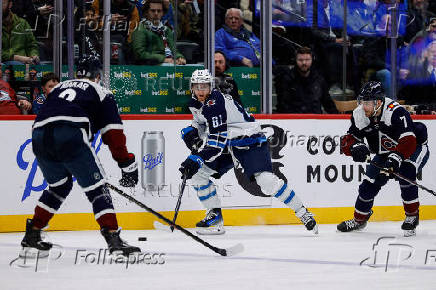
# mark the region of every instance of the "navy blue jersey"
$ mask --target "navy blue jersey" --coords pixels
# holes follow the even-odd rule
[[[373,118],[366,117],[362,106],[357,107],[353,112],[351,120],[351,125],[348,132],[350,134],[360,142],[362,142],[366,139],[370,149],[374,153],[381,154],[393,151],[400,153],[403,157],[408,158],[415,150],[414,145],[420,145],[427,142],[427,128],[423,123],[417,122],[413,122],[408,111],[396,102],[386,97],[381,109],[382,111],[380,116]]]
[[[37,116],[32,128],[37,128],[53,122],[67,122],[77,126],[85,128],[88,132],[90,138],[95,133],[100,130],[102,135],[112,129],[122,129],[122,122],[118,112],[118,108],[115,100],[111,92],[94,82],[87,79],[77,79],[65,81],[60,83],[51,91],[45,104]]]
[[[210,162],[216,159],[223,151],[228,146],[245,146],[258,143],[260,139],[265,140],[267,139],[262,135],[260,126],[255,120],[253,116],[245,111],[239,103],[234,100],[230,95],[224,94],[214,88],[203,104],[194,98],[190,101],[189,108],[193,115],[193,119],[192,126],[198,129],[200,137],[206,137],[205,147],[198,153],[206,162]]]

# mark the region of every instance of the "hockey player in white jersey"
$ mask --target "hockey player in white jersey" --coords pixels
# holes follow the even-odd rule
[[[229,170],[234,167],[234,163],[239,163],[244,170],[244,174],[252,181],[256,181],[265,195],[274,196],[292,209],[308,230],[318,233],[317,224],[312,214],[304,206],[302,202],[289,185],[272,173],[272,165],[267,140],[255,119],[242,108],[239,103],[234,101],[231,96],[220,92],[213,87],[213,79],[208,69],[194,71],[191,78],[190,87],[193,97],[189,105],[193,118],[192,125],[182,130],[182,138],[192,153],[181,165],[180,170],[187,179],[191,179],[198,196],[203,205],[207,210],[205,218],[197,223],[197,233],[202,234],[224,234],[223,219],[220,200],[217,194],[216,187],[210,177],[219,178]]]

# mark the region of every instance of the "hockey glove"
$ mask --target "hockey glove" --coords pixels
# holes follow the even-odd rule
[[[365,162],[370,155],[370,151],[366,144],[362,143],[357,143],[353,145],[352,145],[350,150],[353,161],[358,162]]]
[[[203,159],[199,156],[195,155],[191,155],[180,165],[182,166],[178,169],[182,174],[182,180],[184,175],[186,175],[187,180],[191,179],[193,175],[195,175],[202,166],[204,163]]]
[[[340,137],[340,154],[344,154],[347,156],[351,156],[351,154],[350,150],[352,146],[358,142],[355,137],[351,134],[347,134]]]
[[[395,173],[398,172],[400,167],[403,160],[403,159],[399,154],[395,152],[391,152],[388,156],[385,164],[384,167],[390,171]]]
[[[119,181],[120,185],[126,187],[134,187],[138,182],[138,169],[137,162],[135,162],[135,158],[133,156],[133,158],[127,161],[122,163],[118,163],[119,166],[121,170],[122,177]]]
[[[199,136],[198,131],[196,128],[190,126],[181,130],[181,136],[187,147],[190,151],[196,151],[201,147],[203,142]]]

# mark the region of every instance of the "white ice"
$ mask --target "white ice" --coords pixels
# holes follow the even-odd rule
[[[370,222],[362,232],[336,233],[336,225],[320,225],[318,236],[309,233],[300,225],[228,227],[224,236],[202,237],[216,247],[229,247],[241,242],[245,246],[244,252],[234,257],[222,257],[181,233],[169,233],[156,230],[122,231],[122,237],[132,244],[140,246],[144,252],[164,254],[158,262],[164,264],[146,264],[147,258],[138,264],[108,264],[109,258],[92,263],[100,248],[105,249],[105,243],[98,231],[66,232],[47,232],[49,240],[63,247],[62,257],[59,251],[51,253],[50,260],[39,259],[37,267],[35,260],[14,260],[18,254],[23,233],[0,233],[0,289],[206,289],[367,289],[435,289],[436,257],[436,221],[421,221],[415,237],[404,238],[400,228],[401,222]],[[138,237],[147,237],[147,241],[139,242]]]

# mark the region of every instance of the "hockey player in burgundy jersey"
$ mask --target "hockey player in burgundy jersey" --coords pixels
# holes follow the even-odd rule
[[[134,187],[138,181],[138,172],[134,154],[128,152],[126,145],[126,137],[123,132],[123,125],[119,115],[117,105],[111,92],[98,85],[101,75],[101,62],[94,56],[85,56],[78,61],[76,74],[78,79],[61,82],[51,91],[45,104],[37,116],[33,125],[32,136],[32,146],[40,168],[49,186],[42,194],[36,206],[33,218],[27,220],[25,236],[21,243],[23,247],[22,255],[27,255],[29,250],[49,251],[53,244],[41,240],[41,230],[48,225],[49,221],[58,210],[72,189],[74,176],[91,204],[97,222],[100,226],[101,232],[107,243],[110,253],[127,255],[141,250],[137,247],[130,246],[120,238],[120,231],[109,191],[106,186],[105,174],[94,150],[91,146],[90,141],[96,132],[100,131],[103,141],[110,149],[113,159],[117,162],[122,174],[120,184],[127,187]]]
[[[272,163],[266,138],[261,131],[260,125],[255,121],[254,117],[249,114],[229,95],[223,94],[218,90],[213,88],[213,79],[208,70],[195,70],[191,78],[191,89],[193,96],[189,107],[193,115],[192,125],[182,130],[182,138],[189,149],[193,152],[181,165],[180,171],[189,179],[190,178],[200,200],[207,210],[206,217],[201,221],[197,223],[197,233],[202,234],[224,234],[220,200],[217,194],[215,185],[209,177],[219,178],[234,166],[234,162],[240,164],[244,170],[244,174],[253,181],[257,182],[264,194],[276,197],[295,212],[296,216],[303,222],[307,229],[317,233],[317,226],[312,214],[304,207],[302,202],[289,185],[272,173]]]
[[[418,174],[426,163],[429,156],[427,141],[427,130],[425,124],[418,122],[413,122],[409,113],[395,101],[385,97],[380,82],[370,81],[364,85],[358,97],[358,107],[353,111],[350,127],[347,134],[341,138],[341,152],[348,156],[352,156],[353,160],[357,162],[364,162],[369,160],[371,152],[376,154],[371,161],[381,167],[389,169],[415,181]],[[365,178],[359,187],[359,193],[355,205],[354,218],[343,222],[337,226],[338,231],[347,232],[364,228],[371,215],[375,196],[391,177],[371,163],[366,168]],[[405,236],[415,235],[415,229],[419,222],[419,210],[418,187],[403,180],[399,180],[402,199],[406,217],[402,227]]]

